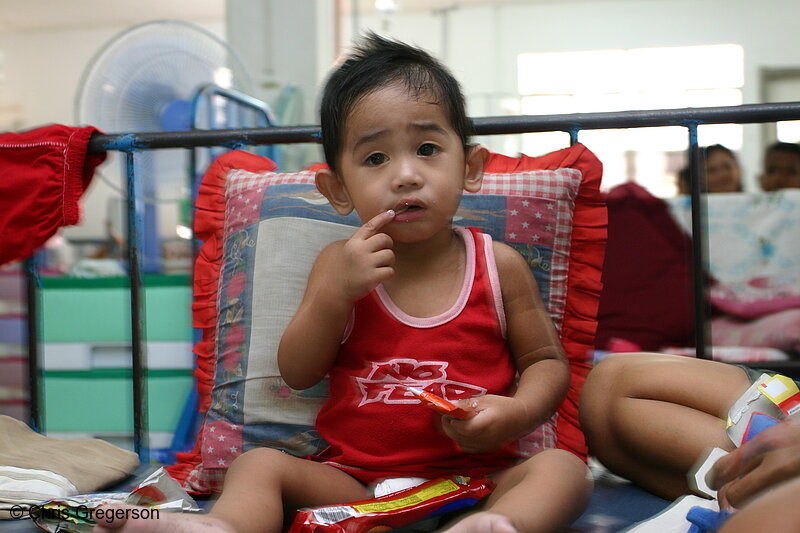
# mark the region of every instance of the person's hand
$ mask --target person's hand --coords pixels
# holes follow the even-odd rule
[[[390,210],[378,214],[359,228],[343,246],[341,271],[345,296],[349,301],[354,302],[365,296],[379,284],[395,275],[393,267],[395,257],[392,249],[393,241],[387,234],[379,232],[381,228],[394,219],[395,212]]]
[[[443,416],[441,421],[444,434],[456,442],[460,449],[467,453],[483,453],[493,451],[524,434],[530,421],[526,406],[519,400],[509,397],[493,395],[486,395],[456,402],[459,406],[466,410],[476,411],[476,415],[468,419],[464,420]]]
[[[718,490],[718,498],[721,508],[737,507],[755,495],[793,477],[800,475],[800,421],[786,419],[780,423],[768,428],[729,454],[719,459],[709,473],[709,487]]]

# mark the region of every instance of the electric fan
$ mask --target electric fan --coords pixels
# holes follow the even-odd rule
[[[204,106],[200,113],[193,113],[193,99],[203,87],[213,83],[222,88],[250,93],[252,83],[235,51],[225,42],[205,29],[182,21],[160,20],[131,27],[115,37],[98,51],[83,73],[76,95],[75,106],[78,123],[92,125],[110,134],[188,130],[192,127],[202,128],[203,114],[216,120],[228,110],[227,105]],[[136,154],[139,197],[145,208],[144,249],[145,271],[155,270],[152,264],[159,256],[156,216],[158,204],[177,204],[188,200],[191,181],[188,172],[190,154],[187,149],[141,151]],[[122,162],[117,172],[112,165],[100,173],[101,179],[123,196],[125,189],[124,159],[117,154],[116,158]],[[237,123],[228,127],[241,127]]]

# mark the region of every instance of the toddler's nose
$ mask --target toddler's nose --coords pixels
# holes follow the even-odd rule
[[[422,182],[422,178],[416,166],[413,161],[403,160],[398,162],[398,163],[394,180],[394,186],[396,189],[407,188],[415,188],[420,186]]]

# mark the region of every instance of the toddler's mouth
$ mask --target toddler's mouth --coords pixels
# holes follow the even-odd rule
[[[394,210],[396,214],[400,214],[410,210],[419,209],[421,208],[421,206],[412,204],[408,202],[403,202],[395,207]]]

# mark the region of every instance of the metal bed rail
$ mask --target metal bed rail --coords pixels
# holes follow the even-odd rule
[[[691,180],[693,292],[695,312],[695,339],[697,358],[710,358],[707,330],[709,313],[703,274],[707,269],[707,249],[703,195],[706,186],[701,178],[697,130],[700,125],[729,123],[748,124],[800,119],[800,102],[790,102],[719,107],[528,116],[482,117],[472,119],[475,135],[488,135],[559,131],[569,133],[572,144],[578,142],[579,132],[584,130],[679,126],[687,129]],[[134,448],[144,462],[148,460],[145,378],[146,360],[144,345],[146,339],[143,312],[141,257],[139,242],[139,229],[141,225],[141,210],[137,204],[136,152],[153,149],[214,147],[237,148],[247,146],[321,142],[320,127],[304,126],[147,133],[95,134],[89,142],[89,152],[118,151],[125,153],[127,164],[128,226],[127,253],[130,266],[132,365],[134,428]],[[28,333],[31,427],[40,428],[40,362],[36,264],[28,259]]]

